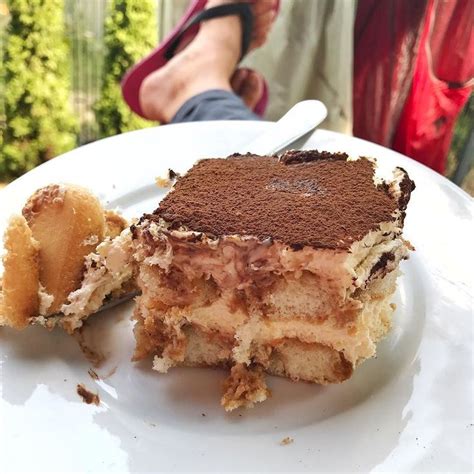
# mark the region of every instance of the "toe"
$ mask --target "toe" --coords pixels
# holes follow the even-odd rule
[[[231,85],[232,89],[236,94],[240,95],[244,82],[247,80],[249,74],[249,70],[245,68],[240,68],[235,71],[231,79]]]
[[[246,79],[243,83],[239,95],[244,102],[248,107],[252,109],[255,107],[263,93],[263,79],[259,74],[254,71],[249,71]]]

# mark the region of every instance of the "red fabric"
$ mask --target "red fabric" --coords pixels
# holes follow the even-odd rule
[[[454,0],[450,2],[437,2],[431,0],[427,19],[424,28],[411,89],[405,104],[394,139],[393,149],[413,158],[439,172],[444,173],[453,131],[456,120],[472,90],[472,85],[461,86],[466,79],[472,76],[474,65],[474,44],[472,24],[472,5],[469,0]],[[431,53],[434,44],[437,48],[434,65]],[[438,74],[443,74],[449,83],[435,76],[435,69]],[[442,11],[438,11],[438,5],[442,7]],[[446,54],[451,50],[456,54]],[[468,23],[462,26],[466,19]]]
[[[474,77],[474,4],[471,0],[437,1],[433,22],[432,33],[429,41],[432,59],[433,71],[436,77],[446,82],[456,83],[465,83]]]
[[[353,110],[354,116],[353,135],[390,147],[405,101],[410,89],[428,0],[359,0],[354,29],[354,65]]]

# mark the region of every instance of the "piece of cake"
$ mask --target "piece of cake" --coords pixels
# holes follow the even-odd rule
[[[352,160],[345,155],[314,151],[290,151],[279,158],[248,155],[234,155],[226,159],[203,159],[178,181],[153,214],[146,214],[132,227],[134,255],[139,268],[137,279],[142,293],[135,307],[136,361],[154,355],[154,368],[161,373],[174,366],[217,366],[231,368],[221,401],[226,410],[252,405],[268,396],[263,373],[323,384],[336,383],[349,379],[357,365],[375,354],[376,342],[387,334],[394,308],[390,301],[395,290],[399,262],[406,257],[411,246],[402,236],[405,212],[414,184],[403,169],[397,168],[391,181],[387,182],[375,177],[375,160],[364,158]]]
[[[117,297],[126,292],[131,284],[133,271],[130,257],[131,240],[127,222],[119,214],[104,209],[97,198],[85,189],[77,186],[55,184],[39,189],[27,201],[20,215],[11,217],[4,236],[3,274],[0,286],[0,324],[22,329],[30,324],[39,323],[51,328],[58,324],[70,332],[80,327],[84,319],[98,309],[107,298]]]

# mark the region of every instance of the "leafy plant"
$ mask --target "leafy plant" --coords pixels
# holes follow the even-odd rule
[[[155,45],[157,40],[156,15],[156,6],[154,0],[112,0],[109,5],[109,12],[105,22],[104,39],[107,52],[104,61],[104,77],[101,92],[101,97],[94,107],[101,136],[108,136],[153,125],[154,124],[141,118],[132,112],[122,98],[120,87],[120,81],[127,70],[135,63],[149,52]]]
[[[10,19],[6,32],[6,44],[3,52],[1,76],[4,82],[4,114],[5,122],[2,126],[0,141],[0,180],[10,179],[20,175],[41,163],[74,147],[76,143],[76,122],[71,112],[69,100],[70,91],[68,49],[64,35],[63,0],[9,0]]]
[[[454,131],[450,149],[448,156],[448,162],[446,175],[451,178],[457,167],[461,152],[462,152],[465,145],[474,126],[474,94],[471,95],[458,118]]]

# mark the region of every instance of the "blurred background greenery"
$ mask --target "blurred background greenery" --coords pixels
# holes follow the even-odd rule
[[[103,137],[155,125],[134,115],[123,101],[120,89],[120,81],[126,70],[150,51],[157,43],[157,0],[23,0],[0,0],[0,85],[0,182],[8,182],[41,163],[75,147]]]
[[[126,70],[150,51],[157,44],[160,0],[0,0],[0,137],[0,184],[8,182],[41,163],[75,147],[98,139],[127,131],[155,125],[134,115],[121,99],[120,81]],[[448,159],[447,176],[474,195],[473,141],[474,101],[472,95],[458,121]]]

